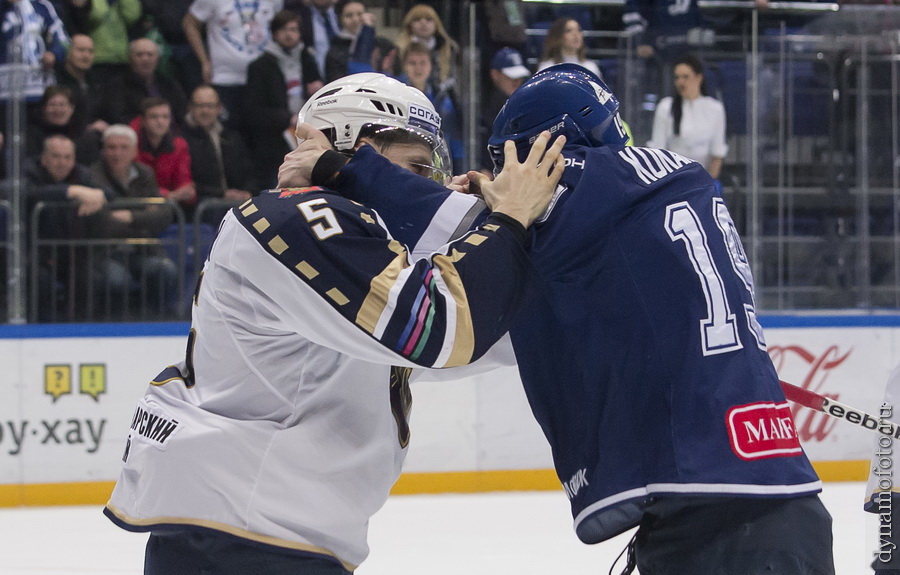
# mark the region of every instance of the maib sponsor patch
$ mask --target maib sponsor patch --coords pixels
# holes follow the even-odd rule
[[[736,455],[745,460],[751,460],[776,457],[786,457],[799,455],[802,450],[788,403],[761,402],[731,408],[726,415],[726,421],[731,446]]]

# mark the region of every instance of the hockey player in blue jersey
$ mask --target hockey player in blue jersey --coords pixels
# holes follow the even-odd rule
[[[707,172],[696,162],[666,150],[626,147],[616,99],[599,78],[579,67],[563,64],[538,73],[513,93],[495,121],[490,144],[497,171],[504,166],[503,142],[515,141],[521,158],[542,131],[565,135],[566,168],[550,207],[531,229],[533,272],[528,283],[530,300],[511,326],[510,334],[524,387],[534,414],[550,443],[558,477],[571,503],[576,533],[584,543],[597,543],[638,526],[629,554],[629,571],[636,563],[642,575],[755,574],[809,575],[833,573],[831,519],[817,495],[822,486],[800,444],[757,318],[750,266],[726,206]],[[446,218],[445,209],[467,197],[442,187],[400,178],[400,171],[370,154],[357,154],[345,165],[327,148],[330,141],[310,127],[328,126],[311,111],[298,130],[307,151],[305,173],[315,172],[344,195],[377,208],[393,234],[409,245],[462,222]],[[477,188],[484,176],[470,171],[470,187]]]

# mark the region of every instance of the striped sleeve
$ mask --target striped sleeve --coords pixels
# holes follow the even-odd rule
[[[279,190],[256,197],[236,210],[237,219],[266,251],[310,287],[346,319],[387,348],[411,362],[424,367],[448,367],[468,364],[484,354],[508,329],[510,319],[520,303],[528,265],[524,247],[528,237],[520,224],[500,214],[489,217],[484,224],[429,257],[413,261],[405,247],[391,237],[375,212],[332,193],[316,190]]]

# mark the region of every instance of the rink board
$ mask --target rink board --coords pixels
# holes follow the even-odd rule
[[[187,323],[31,326],[0,326],[0,355],[4,368],[0,391],[0,506],[105,503],[118,471],[135,402],[154,375],[183,356]],[[453,382],[420,380],[413,387],[412,439],[404,473],[394,489],[395,493],[472,492],[506,490],[559,489],[546,442],[531,415],[515,369],[507,368]],[[774,316],[762,318],[769,350],[781,378],[877,415],[888,375],[900,359],[900,315]],[[872,433],[804,408],[795,408],[795,427],[807,452],[825,481],[865,480],[874,437]]]

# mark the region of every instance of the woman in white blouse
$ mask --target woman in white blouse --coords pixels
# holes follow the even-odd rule
[[[728,148],[725,139],[726,127],[725,110],[721,102],[705,94],[703,67],[699,59],[695,56],[688,54],[679,58],[674,65],[675,96],[662,98],[655,111],[652,133],[648,146],[668,149],[703,164],[713,178],[718,179]]]
[[[594,61],[586,58],[586,49],[582,30],[577,20],[563,17],[556,20],[549,29],[543,45],[543,59],[538,66],[538,71],[559,63],[573,63],[583,66],[598,76],[603,78],[598,66]]]

